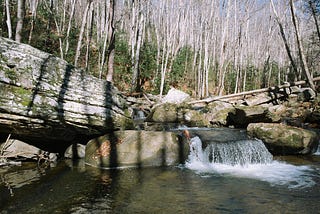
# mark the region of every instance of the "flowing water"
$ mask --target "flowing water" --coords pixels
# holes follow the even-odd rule
[[[12,168],[0,168],[0,213],[319,213],[320,207],[320,155],[301,157],[290,156],[273,158],[268,152],[261,141],[255,140],[241,140],[229,143],[210,144],[204,149],[201,141],[198,137],[194,137],[191,144],[192,148],[188,160],[185,165],[168,167],[139,169],[135,168],[109,169],[99,169],[88,166],[81,161],[74,162],[69,160],[61,161],[55,166],[45,169],[37,168],[35,163]]]

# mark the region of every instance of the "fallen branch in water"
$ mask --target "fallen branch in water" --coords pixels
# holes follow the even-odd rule
[[[4,151],[6,147],[9,142],[11,135],[12,134],[9,134],[3,146],[4,147],[1,147],[0,155],[3,155],[4,153]]]

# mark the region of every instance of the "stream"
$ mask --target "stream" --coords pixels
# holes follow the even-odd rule
[[[100,169],[87,166],[83,161],[61,160],[56,165],[44,169],[38,168],[36,163],[25,163],[21,166],[6,168],[0,168],[0,213],[319,213],[320,207],[320,151],[310,156],[281,156],[273,157],[266,151],[262,142],[257,140],[237,141],[232,145],[215,144],[209,145],[203,150],[200,138],[195,137],[191,139],[192,148],[187,161],[184,165],[165,167],[136,168]],[[235,155],[231,157],[230,152]]]

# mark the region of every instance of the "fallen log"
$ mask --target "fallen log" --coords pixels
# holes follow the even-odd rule
[[[229,99],[246,96],[247,95],[252,95],[260,93],[269,92],[270,92],[281,89],[289,88],[293,86],[295,86],[302,85],[307,83],[306,81],[302,80],[303,81],[299,81],[291,83],[286,83],[282,85],[274,87],[265,88],[248,91],[232,94],[225,95],[221,96],[210,97],[200,100],[192,101],[188,103],[190,104],[205,103],[209,104],[207,103],[213,102],[218,100],[225,101]],[[320,75],[319,77],[312,78],[314,82],[320,81]]]

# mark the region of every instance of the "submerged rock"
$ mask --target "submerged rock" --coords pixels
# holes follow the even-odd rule
[[[317,151],[318,146],[319,142],[319,137],[316,132],[300,128],[290,126],[282,124],[266,123],[253,123],[248,125],[247,129],[248,135],[252,137],[257,138],[263,141],[268,149],[272,154],[279,155],[304,154],[311,154]]]
[[[88,165],[99,167],[109,167],[132,166],[142,167],[149,166],[158,166],[173,165],[183,163],[187,157],[189,149],[189,145],[178,139],[178,135],[172,132],[139,131],[128,130],[126,131],[117,131],[94,139],[90,140],[86,146],[86,151],[85,160]]]

